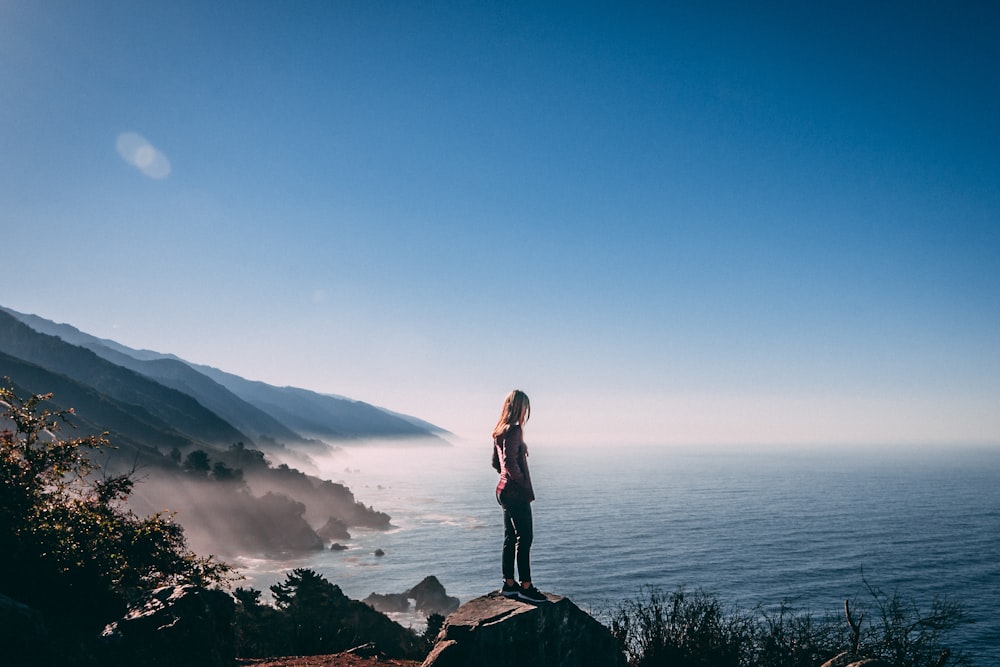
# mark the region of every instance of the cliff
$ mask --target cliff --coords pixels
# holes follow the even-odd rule
[[[565,597],[547,595],[549,602],[530,604],[505,598],[497,593],[491,593],[470,601],[448,616],[438,636],[436,646],[424,662],[422,667],[460,667],[470,665],[481,667],[506,667],[510,665],[521,667],[625,667],[625,657],[608,629]]]

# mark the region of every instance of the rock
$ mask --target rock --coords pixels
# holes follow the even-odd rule
[[[335,551],[343,551],[348,549],[348,547],[339,543],[334,543],[330,545],[330,550]]]
[[[448,596],[444,587],[436,577],[432,575],[425,578],[418,584],[404,593],[406,597],[414,600],[417,611],[429,614],[436,613],[444,615],[451,613],[459,608],[460,600],[455,597]]]
[[[374,556],[379,557],[381,557],[385,555],[385,553],[381,548],[377,548],[374,552]]]
[[[326,540],[350,540],[351,536],[348,530],[345,522],[334,517],[330,517],[324,525],[315,532],[323,539]]]
[[[123,618],[107,626],[101,636],[104,647],[103,665],[142,665],[152,667],[183,665],[193,667],[230,667],[235,659],[234,639],[232,625],[234,601],[226,592],[188,585],[163,587],[153,591],[143,606],[132,610]]]
[[[548,603],[530,604],[505,598],[496,592],[470,601],[448,616],[438,636],[437,643],[421,667],[463,667],[470,664],[479,667],[624,667],[626,663],[623,653],[609,630],[566,598],[548,594]]]
[[[410,602],[406,594],[378,594],[373,592],[362,601],[378,611],[384,613],[390,613],[407,612],[410,608]]]
[[[444,615],[454,611],[459,607],[460,602],[458,598],[448,596],[444,587],[435,576],[428,576],[418,584],[405,592],[397,594],[382,594],[372,593],[362,601],[382,613],[406,612],[410,610],[410,601],[413,600],[416,611],[429,615],[435,613]]]

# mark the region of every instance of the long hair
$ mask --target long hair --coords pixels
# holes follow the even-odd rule
[[[530,402],[528,397],[523,391],[516,389],[510,392],[504,400],[500,417],[493,431],[494,438],[504,433],[511,427],[519,423],[523,426],[528,421],[530,414]]]

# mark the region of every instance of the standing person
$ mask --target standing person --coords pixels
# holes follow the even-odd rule
[[[530,400],[523,391],[513,390],[505,398],[500,417],[493,431],[494,446],[493,455],[493,467],[501,474],[496,489],[496,497],[503,509],[504,533],[502,556],[503,585],[501,591],[504,596],[531,602],[545,602],[548,598],[532,585],[530,569],[530,549],[533,538],[533,527],[530,503],[535,499],[527,463],[528,452],[523,436],[523,428],[530,415]],[[515,562],[520,580],[520,585],[515,580]]]

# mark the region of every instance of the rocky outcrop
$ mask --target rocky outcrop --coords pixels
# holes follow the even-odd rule
[[[416,611],[428,614],[435,613],[445,615],[455,611],[459,608],[460,601],[457,597],[448,596],[444,587],[435,576],[428,576],[415,586],[404,593],[409,599],[414,599]]]
[[[362,601],[378,611],[385,613],[406,612],[410,610],[411,599],[416,611],[426,614],[448,614],[458,609],[460,602],[459,598],[448,596],[444,587],[435,576],[428,576],[412,588],[402,593],[394,594],[378,594],[373,592]]]
[[[152,667],[183,665],[191,667],[231,667],[235,658],[232,622],[234,611],[234,601],[227,593],[217,590],[210,590],[190,585],[162,587],[153,591],[144,605],[132,610],[123,618],[107,626],[102,634],[103,646],[103,665],[141,665]]]
[[[373,592],[362,601],[377,611],[383,613],[395,613],[408,612],[410,609],[410,602],[406,595],[401,593],[395,594],[379,594]]]
[[[334,517],[330,517],[324,525],[315,532],[325,540],[350,540],[351,536],[345,522]]]
[[[566,598],[548,594],[548,602],[531,604],[505,598],[496,592],[469,601],[447,617],[433,650],[424,662],[422,667],[463,667],[469,665],[487,667],[625,667],[625,657],[609,630]]]

